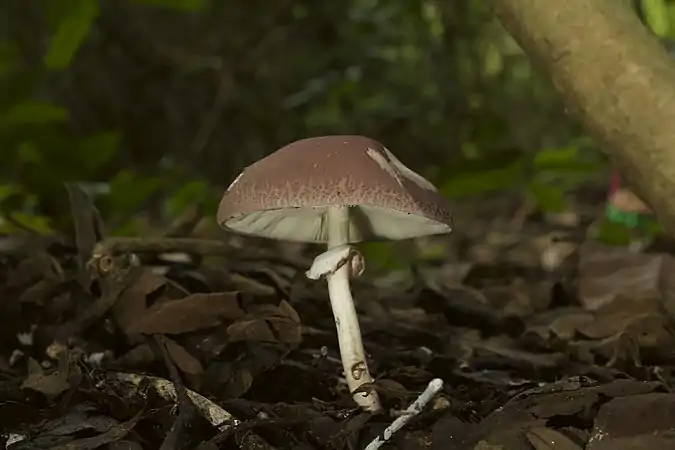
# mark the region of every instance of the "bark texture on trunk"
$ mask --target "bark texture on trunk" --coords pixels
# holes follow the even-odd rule
[[[675,236],[675,62],[658,41],[641,23],[627,3],[614,0],[568,0],[557,2],[546,0],[492,0],[494,12],[536,65],[547,73],[571,111],[577,115],[590,134],[610,157],[639,193],[652,207],[671,236]]]

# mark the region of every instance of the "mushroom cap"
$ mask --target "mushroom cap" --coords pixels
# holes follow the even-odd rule
[[[220,226],[236,233],[296,242],[326,243],[328,239],[326,215],[329,207],[339,206],[350,207],[349,243],[364,241],[397,240],[452,232],[452,221],[448,202],[431,183],[404,165],[380,143],[367,137],[346,135],[308,138],[291,143],[247,167],[228,188],[219,206],[217,219]]]

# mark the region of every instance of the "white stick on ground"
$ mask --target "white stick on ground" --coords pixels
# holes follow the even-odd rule
[[[376,450],[391,439],[393,435],[407,424],[414,416],[418,415],[433,398],[440,392],[443,387],[443,381],[437,378],[432,380],[427,387],[417,399],[406,409],[402,413],[402,415],[397,418],[383,431],[381,435],[377,436],[364,450]]]
[[[349,278],[351,267],[351,263],[345,263],[334,272],[327,275],[327,280],[329,295],[336,325],[338,340],[343,368],[350,392],[354,391],[366,383],[372,383],[373,379],[368,369],[357,315],[350,289]],[[343,246],[349,243],[349,207],[329,207],[327,214],[328,238],[328,250]],[[355,402],[365,410],[371,412],[377,412],[381,410],[381,404],[375,390],[365,393],[358,393],[353,395]]]

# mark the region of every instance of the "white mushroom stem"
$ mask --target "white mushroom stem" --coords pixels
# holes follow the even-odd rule
[[[368,368],[357,315],[350,289],[349,278],[352,265],[348,258],[338,258],[334,261],[336,270],[328,270],[326,275],[330,300],[335,320],[339,345],[344,372],[350,392],[353,392],[364,384],[374,382]],[[349,243],[349,207],[329,207],[327,215],[328,239],[328,253],[333,253],[334,248],[340,256],[342,249]],[[360,392],[353,395],[354,401],[366,411],[376,412],[382,409],[377,393],[372,389],[367,392]]]

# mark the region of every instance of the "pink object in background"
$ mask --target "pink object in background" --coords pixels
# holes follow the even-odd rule
[[[623,212],[629,213],[646,214],[651,214],[652,212],[650,208],[628,187],[622,187],[622,181],[621,176],[615,168],[612,172],[608,196],[608,200],[611,205]]]

